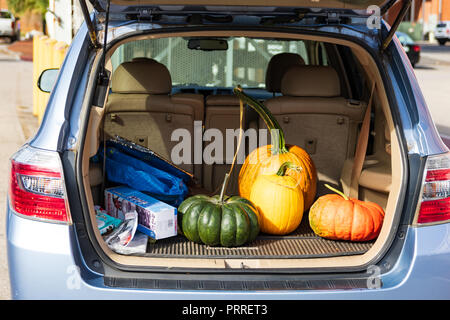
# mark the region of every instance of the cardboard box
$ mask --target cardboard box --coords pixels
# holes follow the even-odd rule
[[[177,235],[177,209],[163,202],[141,192],[125,186],[110,188],[105,190],[105,206],[109,215],[123,220],[126,212],[137,210],[138,218],[138,225],[137,230],[148,235],[152,238],[157,240]]]

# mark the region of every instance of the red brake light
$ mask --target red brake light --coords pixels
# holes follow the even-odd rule
[[[18,151],[11,159],[11,171],[9,195],[12,208],[17,213],[27,216],[48,221],[70,222],[70,216],[66,207],[66,202],[64,182],[59,156],[56,152],[41,150],[27,146]]]
[[[15,30],[14,29],[15,25],[15,21],[12,21],[11,24],[11,29]]]
[[[413,45],[412,48],[414,52],[419,52],[421,49],[419,45]]]
[[[433,156],[428,157],[426,168],[426,175],[424,183],[421,203],[417,223],[444,222],[450,220],[450,153]]]

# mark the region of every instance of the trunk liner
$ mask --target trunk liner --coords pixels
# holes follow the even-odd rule
[[[179,235],[175,237],[159,240],[152,244],[148,243],[147,252],[142,256],[181,258],[275,258],[313,258],[363,254],[370,249],[374,241],[362,242],[337,241],[324,239],[315,235],[309,226],[308,219],[304,218],[301,224],[293,233],[283,236],[274,236],[261,233],[253,242],[236,248],[212,247],[207,245],[194,243]]]

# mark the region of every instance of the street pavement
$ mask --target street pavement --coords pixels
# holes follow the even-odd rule
[[[20,123],[18,115],[18,108],[23,112],[30,113],[32,105],[32,62],[21,61],[16,54],[8,53],[6,44],[0,43],[0,147],[0,251],[0,299],[10,299],[10,291],[7,268],[6,257],[5,224],[5,217],[6,199],[9,177],[9,158],[25,141],[25,136]]]
[[[415,72],[417,78],[426,102],[437,128],[447,145],[450,145],[450,83],[450,43],[444,46],[425,44],[421,44],[422,49],[421,56],[421,62],[416,65]]]
[[[0,299],[10,299],[10,290],[6,259],[5,220],[6,197],[9,177],[9,158],[29,137],[33,136],[38,127],[36,118],[32,114],[32,62],[20,60],[19,54],[7,50],[8,44],[0,43],[0,143],[0,266]],[[416,65],[415,73],[433,118],[440,133],[449,138],[448,142],[450,143],[450,55],[450,43],[443,47],[436,45],[422,44],[422,60]]]

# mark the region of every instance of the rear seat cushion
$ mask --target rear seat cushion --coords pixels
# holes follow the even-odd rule
[[[171,160],[171,150],[180,142],[176,141],[171,141],[171,136],[174,130],[182,128],[188,130],[193,136],[194,128],[194,111],[191,106],[184,104],[179,104],[173,103],[169,97],[163,96],[151,96],[135,94],[128,94],[124,96],[120,94],[111,95],[108,104],[107,113],[105,117],[104,130],[107,138],[117,135],[149,148],[166,159]],[[195,174],[192,164],[180,164],[181,168]]]
[[[281,83],[281,91],[283,96],[268,99],[265,104],[278,121],[283,129],[287,143],[297,145],[305,149],[311,156],[317,168],[320,181],[318,192],[324,191],[322,183],[328,183],[337,185],[345,159],[353,154],[357,131],[357,126],[362,120],[365,108],[364,103],[352,103],[341,96],[339,78],[334,68],[322,66],[292,66],[285,73]],[[260,127],[264,126],[261,119]]]
[[[164,65],[149,59],[140,59],[136,61],[122,63],[116,70],[112,77],[112,91],[107,100],[104,127],[106,138],[118,135],[147,147],[167,159],[172,160],[171,153],[173,148],[180,141],[171,141],[172,133],[178,129],[186,129],[193,137],[194,127],[194,122],[197,118],[202,118],[203,98],[194,95],[180,96],[174,99],[170,95],[172,87],[170,73]],[[194,174],[197,178],[201,180],[201,170],[195,169],[192,163],[178,165],[183,169]]]
[[[337,73],[334,68],[323,66],[293,66],[286,71],[281,82],[281,91],[284,96],[301,97],[337,97],[341,96],[340,87],[340,81]]]
[[[209,95],[206,100],[205,121],[205,130],[214,128],[222,131],[224,145],[223,150],[223,164],[203,165],[203,184],[205,188],[211,192],[217,191],[220,187],[223,181],[225,175],[230,169],[231,165],[226,163],[231,163],[234,153],[227,158],[226,149],[226,129],[231,129],[235,130],[239,128],[240,105],[239,100],[236,96],[230,95]],[[236,164],[229,183],[227,194],[238,194],[238,186],[237,184],[238,176],[241,165]],[[237,146],[237,138],[234,144],[235,149]],[[205,148],[209,143],[210,142],[205,142]],[[244,143],[240,146],[244,147]]]
[[[202,121],[203,123],[204,117],[204,99],[203,95],[199,94],[189,93],[178,93],[171,96],[174,103],[181,104],[186,104],[192,106],[194,109],[194,117],[196,121]]]

